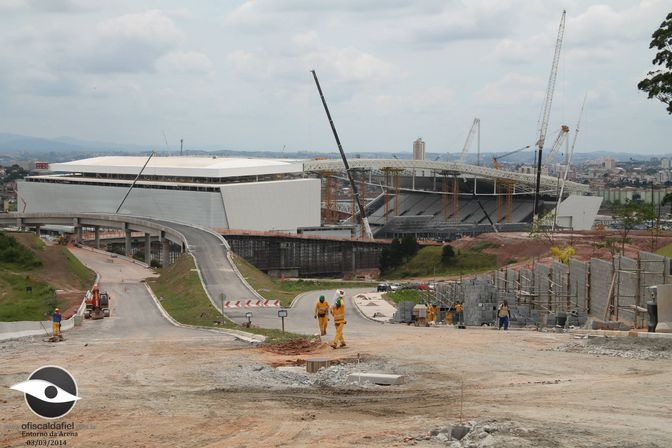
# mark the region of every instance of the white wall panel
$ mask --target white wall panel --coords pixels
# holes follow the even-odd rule
[[[297,227],[320,226],[320,217],[321,181],[317,179],[299,179],[293,180],[253,183],[228,184],[221,187],[230,228],[265,231],[272,230],[296,232]]]
[[[158,218],[162,218],[213,227],[227,227],[220,194],[215,192],[169,190],[134,188],[119,213]],[[114,213],[127,191],[127,187],[118,187],[31,182],[17,182],[19,195],[26,203],[25,212],[87,212]],[[23,211],[23,204],[20,199],[18,211]]]
[[[226,184],[221,187],[221,194],[215,192],[134,188],[119,213],[169,219],[211,227],[253,230],[278,230],[295,232],[298,227],[320,226],[320,206],[321,184],[319,179],[297,179],[292,180],[252,183]],[[127,191],[127,187],[67,184],[19,181],[18,186],[19,196],[27,203],[24,211],[23,202],[19,199],[19,212],[69,212],[114,213]]]

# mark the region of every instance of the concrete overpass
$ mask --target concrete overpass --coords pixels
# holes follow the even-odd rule
[[[209,229],[181,223],[124,215],[81,213],[9,213],[0,215],[0,227],[18,227],[39,229],[43,225],[62,225],[75,227],[77,234],[81,235],[81,228],[93,227],[96,232],[96,242],[99,243],[99,229],[124,229],[127,255],[131,253],[131,232],[145,232],[146,243],[156,236],[165,246],[174,243],[181,247],[182,252],[188,251],[193,257],[204,288],[214,307],[220,309],[222,296],[232,300],[258,299],[260,297],[247,283],[237,269],[231,258],[229,245],[221,235]],[[169,250],[162,250],[163,257],[167,256]],[[161,260],[164,265],[169,264],[169,260]],[[145,243],[146,248],[150,245]]]
[[[125,252],[126,256],[131,256],[131,232],[143,232],[145,236],[145,247],[147,252],[149,251],[151,238],[156,236],[164,246],[162,264],[169,264],[167,257],[168,252],[167,246],[172,242],[180,246],[184,252],[188,243],[184,235],[171,227],[146,218],[121,215],[78,213],[11,213],[7,214],[0,214],[0,226],[15,226],[21,228],[34,228],[37,232],[43,225],[54,225],[71,226],[75,228],[78,241],[82,241],[82,228],[94,228],[96,248],[100,248],[100,229],[117,229],[125,232]],[[145,259],[150,260],[148,252]]]

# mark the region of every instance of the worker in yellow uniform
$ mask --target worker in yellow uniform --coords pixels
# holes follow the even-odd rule
[[[56,337],[60,336],[60,335],[62,316],[59,308],[55,308],[54,312],[52,316],[52,328],[53,336]]]
[[[463,328],[464,324],[464,311],[463,304],[459,301],[457,301],[455,305],[455,312],[457,315],[458,328]]]
[[[436,318],[435,314],[435,310],[434,305],[430,304],[429,304],[427,308],[427,320],[428,322],[432,322],[435,321]]]
[[[340,343],[340,347],[346,346],[343,336],[343,327],[346,323],[345,318],[344,297],[340,294],[336,300],[335,305],[331,308],[331,312],[334,319],[335,331],[335,337],[331,345],[335,350],[338,346],[339,341]]]
[[[315,305],[314,315],[315,319],[318,319],[320,331],[320,333],[322,336],[326,335],[327,326],[329,318],[329,303],[325,300],[325,296],[321,295]]]

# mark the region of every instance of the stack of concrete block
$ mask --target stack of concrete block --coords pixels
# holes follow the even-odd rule
[[[400,301],[397,306],[397,311],[394,313],[393,318],[395,322],[404,323],[408,323],[412,322],[413,318],[413,307],[415,304],[414,302],[406,301]]]

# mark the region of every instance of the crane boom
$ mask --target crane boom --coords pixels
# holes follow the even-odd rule
[[[553,163],[558,152],[560,148],[567,138],[569,131],[569,127],[565,125],[562,125],[554,141],[550,151],[547,156],[545,161],[543,161],[543,164],[548,166]]]
[[[466,138],[459,161],[460,163],[464,163],[465,158],[467,153],[469,149],[474,136],[478,132],[480,133],[480,118],[474,118],[471,128]],[[480,155],[480,147],[479,149],[479,157]],[[480,146],[480,141],[479,144]]]
[[[570,151],[567,158],[567,162],[564,173],[561,183],[560,190],[557,201],[555,214],[553,222],[552,230],[554,231],[557,224],[557,211],[563,196],[566,181],[571,164],[574,150],[580,129],[581,122],[587,97],[587,93],[586,93],[583,100],[576,126],[575,132]]]
[[[504,154],[500,156],[493,156],[492,158],[493,168],[497,169],[501,169],[501,163],[499,163],[499,160],[524,150],[530,148],[531,144],[526,146],[522,147]]]
[[[563,10],[558,32],[553,60],[541,116],[539,126],[539,136],[537,142],[538,151],[537,160],[537,167],[533,217],[536,219],[538,214],[538,207],[541,175],[542,155],[549,121],[552,102],[556,81],[560,54],[564,35],[566,12],[567,11]]]
[[[365,210],[362,205],[359,191],[352,175],[352,172],[348,162],[331,116],[317,76],[315,70],[311,70],[312,75],[319,93],[322,103],[330,125],[346,171],[357,207],[359,211],[362,224],[364,228],[364,234],[367,239],[373,239],[373,235],[366,214]]]

